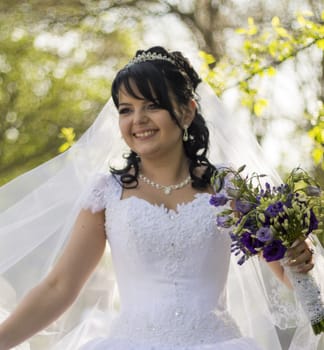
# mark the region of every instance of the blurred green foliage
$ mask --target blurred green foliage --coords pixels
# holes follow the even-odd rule
[[[124,64],[141,43],[142,25],[140,15],[174,11],[180,15],[179,8],[170,2],[150,1],[146,2],[129,0],[119,1],[70,0],[66,1],[43,0],[17,1],[1,0],[0,5],[0,184],[50,158],[71,145],[82,133],[91,122],[109,96],[110,82],[117,69]],[[315,17],[310,13],[297,14],[293,21],[283,24],[276,15],[268,23],[258,23],[250,17],[246,26],[233,32],[233,40],[241,40],[241,50],[234,53],[229,51],[217,58],[207,53],[202,54],[205,64],[204,76],[218,94],[236,85],[241,92],[241,103],[250,113],[254,120],[265,120],[264,113],[269,106],[268,97],[260,95],[259,88],[263,79],[271,78],[285,61],[295,59],[300,52],[314,47],[323,52],[323,17]],[[305,110],[305,119],[301,128],[313,141],[314,172],[321,178],[323,173],[323,96],[319,96],[317,112]],[[74,135],[62,132],[62,128],[73,129]],[[179,18],[185,22],[186,16],[183,12]]]
[[[218,95],[222,95],[226,90],[234,86],[238,86],[241,96],[241,103],[243,107],[247,108],[252,116],[262,117],[268,103],[267,99],[260,96],[258,88],[264,78],[271,79],[285,61],[296,59],[299,53],[312,48],[319,51],[323,58],[324,46],[324,10],[320,21],[314,21],[312,13],[298,14],[291,29],[287,29],[282,26],[279,18],[274,16],[270,28],[264,28],[261,32],[252,17],[248,19],[247,27],[237,29],[236,33],[244,37],[241,48],[241,54],[237,58],[224,55],[217,63],[213,56],[204,52],[200,52],[204,62],[204,77],[214,89]],[[319,184],[324,189],[324,86],[322,86],[317,97],[317,110],[304,110],[305,124],[304,129],[312,140],[313,147],[311,155],[313,159],[314,166],[313,173]],[[324,243],[324,232],[318,236]],[[318,81],[323,85],[323,72]]]
[[[323,63],[324,43],[324,10],[320,19],[316,19],[311,12],[297,14],[295,19],[290,28],[284,28],[278,16],[273,17],[270,26],[259,28],[252,18],[248,18],[247,26],[236,30],[237,34],[243,37],[239,56],[224,56],[216,62],[212,55],[201,51],[201,56],[204,61],[204,77],[214,89],[217,94],[222,95],[228,88],[238,87],[240,92],[242,106],[248,109],[251,116],[261,117],[269,104],[267,98],[259,94],[259,89],[262,84],[262,79],[270,79],[275,75],[282,64],[289,60],[297,60],[300,53],[307,50],[316,50],[320,53]],[[323,71],[318,77],[319,88],[317,92],[313,91],[314,99],[318,100],[316,109],[307,109],[307,104],[304,112],[303,131],[307,133],[312,140],[313,147],[311,155],[314,165],[314,174],[324,189],[324,78]]]
[[[109,97],[111,80],[117,69],[126,62],[133,53],[136,40],[136,27],[132,31],[126,26],[119,26],[119,19],[116,15],[109,18],[93,17],[89,14],[77,12],[78,8],[71,3],[53,8],[53,14],[50,7],[36,8],[24,2],[0,12],[0,185],[58,154],[65,135],[62,128],[72,128],[77,139],[91,123]],[[73,140],[69,134],[70,145]],[[63,17],[57,15],[59,10]],[[43,16],[45,9],[48,15]],[[71,20],[78,15],[77,20]]]

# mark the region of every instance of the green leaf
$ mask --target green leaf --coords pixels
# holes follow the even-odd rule
[[[212,64],[216,62],[215,58],[213,57],[214,56],[203,51],[199,51],[199,55],[205,62],[206,63],[209,65],[210,64]]]
[[[324,50],[324,39],[321,39],[317,41],[316,44],[321,50]]]
[[[307,23],[303,15],[298,15],[297,18],[298,23],[302,26],[304,26],[302,27],[306,26]]]
[[[256,34],[257,34],[258,30],[258,27],[255,25],[254,20],[252,17],[249,17],[248,20],[248,25],[249,27],[246,33],[250,36],[252,36]]]
[[[259,117],[262,113],[267,105],[268,105],[268,101],[265,99],[259,99],[259,101],[258,99],[254,105],[254,111],[255,115]]]
[[[273,67],[272,66],[268,68],[266,72],[269,76],[274,76],[277,72],[277,70]]]
[[[273,27],[276,27],[280,25],[280,21],[279,17],[275,16],[276,17],[273,17],[271,22]]]
[[[314,148],[312,152],[312,156],[314,161],[317,165],[321,163],[323,159],[323,153],[324,155],[323,149],[319,148]]]
[[[237,170],[238,173],[241,173],[246,167],[245,163],[244,165],[240,166]]]
[[[254,21],[253,17],[248,17],[248,25],[250,26],[254,25]]]
[[[268,50],[271,56],[275,57],[277,53],[278,47],[278,41],[276,40],[272,40],[269,45],[268,48]]]
[[[278,35],[282,37],[289,37],[289,35],[286,29],[282,27],[278,27],[275,29]]]
[[[59,135],[60,138],[63,138],[67,141],[59,147],[58,151],[61,153],[63,152],[73,145],[75,141],[75,136],[76,136],[73,128],[67,128],[63,127],[62,129],[61,127],[61,131]]]
[[[247,33],[247,30],[243,28],[237,28],[235,31],[236,33],[242,35]]]
[[[253,101],[251,96],[247,96],[241,99],[241,104],[246,107],[250,109],[251,109],[253,105]]]
[[[75,138],[75,134],[74,129],[70,127],[71,128],[67,128],[63,127],[62,129],[61,127],[61,132],[59,136],[66,139],[69,142],[73,142]]]
[[[321,125],[317,125],[312,128],[312,129],[308,131],[308,135],[317,142],[321,144],[324,143],[324,127],[319,126]]]
[[[59,153],[63,153],[64,152],[69,148],[70,148],[71,145],[67,142],[63,144],[59,147],[59,150],[58,148]]]

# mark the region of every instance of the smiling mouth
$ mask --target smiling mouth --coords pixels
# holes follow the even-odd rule
[[[134,137],[139,138],[143,138],[151,136],[157,132],[156,130],[149,130],[145,131],[136,133],[133,134]]]

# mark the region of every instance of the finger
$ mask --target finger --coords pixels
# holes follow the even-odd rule
[[[315,251],[313,247],[312,241],[308,238],[305,240],[305,243],[307,247],[308,251],[309,250],[312,255],[316,252]]]
[[[311,270],[313,269],[314,265],[314,263],[312,262],[310,262],[303,265],[300,265],[297,269],[298,272],[301,273],[307,273]]]
[[[302,241],[295,241],[293,246],[287,249],[287,257],[291,259],[294,259],[303,253],[307,250],[309,250],[309,247],[304,240]]]
[[[309,249],[306,249],[297,255],[291,256],[289,259],[288,265],[291,266],[298,267],[299,265],[303,265],[308,263],[313,262],[313,255]]]

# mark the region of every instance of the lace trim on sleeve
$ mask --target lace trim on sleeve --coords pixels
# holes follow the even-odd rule
[[[97,174],[94,179],[91,183],[87,192],[84,197],[82,205],[83,210],[84,209],[89,209],[94,213],[95,213],[104,209],[106,205],[105,204],[105,194],[107,183],[107,179],[108,175],[106,174]]]
[[[84,209],[90,209],[94,213],[106,209],[110,202],[115,199],[120,197],[121,193],[121,187],[116,179],[110,174],[97,174],[94,179],[91,183],[88,190],[85,195],[83,200],[82,207]]]

